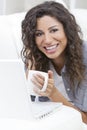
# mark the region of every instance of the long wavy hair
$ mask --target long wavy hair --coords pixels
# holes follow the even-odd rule
[[[74,84],[75,81],[81,82],[84,77],[85,65],[84,67],[83,60],[82,43],[82,35],[80,27],[77,24],[74,16],[61,4],[57,2],[51,1],[47,2],[47,1],[34,7],[28,11],[23,21],[22,22],[22,34],[23,48],[21,52],[22,56],[22,58],[27,68],[29,64],[29,59],[31,62],[31,70],[33,65],[34,65],[36,70],[39,70],[47,72],[49,68],[49,63],[50,59],[47,58],[38,48],[35,41],[35,32],[37,24],[37,18],[40,18],[46,15],[50,16],[55,18],[62,23],[67,39],[67,45],[65,53],[66,61],[65,65],[66,67],[66,71],[70,78],[71,84],[75,85]]]

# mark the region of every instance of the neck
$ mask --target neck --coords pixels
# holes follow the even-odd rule
[[[65,58],[64,57],[62,58],[58,58],[52,61],[54,67],[56,71],[59,75],[61,75],[61,71],[65,63]]]

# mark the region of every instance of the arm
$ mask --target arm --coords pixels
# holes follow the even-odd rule
[[[81,113],[83,122],[87,124],[87,112],[83,112],[75,106],[69,102],[68,103],[67,99],[65,99],[63,95],[55,88],[54,87],[54,91],[52,95],[49,96],[51,97],[49,97],[51,101],[56,102],[61,102],[65,105],[73,108],[77,110]]]
[[[58,90],[54,85],[53,75],[52,71],[48,71],[49,81],[48,79],[48,84],[47,88],[45,92],[41,92],[37,90],[36,89],[36,93],[42,96],[46,96],[49,97],[50,100],[54,102],[61,102],[65,105],[71,107],[75,109],[81,113],[83,122],[87,124],[87,113],[82,111],[75,106],[66,99]]]

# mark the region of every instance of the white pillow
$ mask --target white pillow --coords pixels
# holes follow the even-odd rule
[[[15,47],[13,42],[12,35],[10,28],[7,22],[7,18],[3,16],[0,16],[0,59],[17,59],[18,58]]]
[[[10,26],[11,31],[13,40],[13,44],[15,45],[18,57],[19,59],[20,57],[20,52],[22,48],[23,43],[22,45],[21,34],[22,36],[21,29],[21,23],[24,18],[24,17],[26,13],[24,12],[22,13],[18,13],[12,14],[7,16],[9,26]]]
[[[87,9],[72,9],[71,12],[75,17],[77,22],[80,26],[82,30],[83,34],[83,39],[87,41]]]
[[[15,59],[20,58],[20,52],[22,48],[21,33],[21,22],[23,19],[25,15],[25,13],[16,13],[18,14],[4,15],[0,16],[0,59]]]

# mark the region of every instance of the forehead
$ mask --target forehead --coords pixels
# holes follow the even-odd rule
[[[56,19],[57,18],[50,16],[46,15],[40,18],[37,18],[37,28],[43,28],[57,25],[59,26],[63,24]]]

